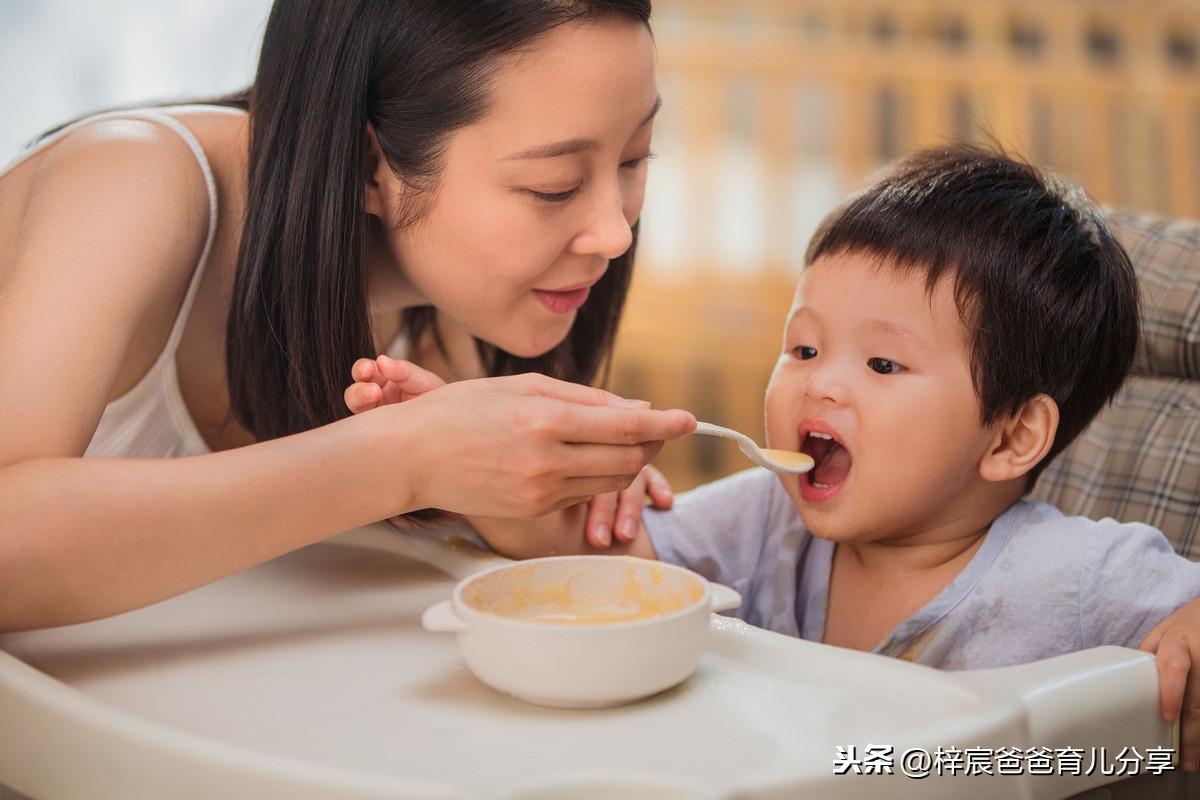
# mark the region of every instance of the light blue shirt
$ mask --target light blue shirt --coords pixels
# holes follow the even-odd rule
[[[1161,531],[1143,524],[1068,517],[1046,503],[1021,501],[997,518],[969,563],[949,585],[878,644],[874,652],[946,669],[978,669],[1022,663],[1107,644],[1135,647],[1155,624],[1200,594],[1200,566],[1176,554]],[[680,495],[670,511],[646,510],[645,523],[658,557],[735,588],[744,596],[743,606],[733,613],[756,626],[814,641],[823,639],[834,544],[811,535],[774,474],[755,468]]]

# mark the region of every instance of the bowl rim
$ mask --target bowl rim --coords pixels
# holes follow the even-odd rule
[[[626,555],[580,554],[531,558],[492,566],[471,575],[459,581],[452,594],[452,609],[468,622],[483,621],[489,624],[498,624],[557,633],[574,633],[587,630],[622,630],[664,623],[694,613],[699,609],[711,609],[713,592],[711,582],[694,571],[678,565]],[[599,563],[601,559],[606,563],[625,561],[643,565],[652,565],[678,573],[701,583],[704,592],[699,600],[667,614],[626,621],[585,623],[575,625],[530,621],[482,611],[468,604],[463,597],[463,592],[471,583],[494,573],[529,565],[559,561],[592,561]]]

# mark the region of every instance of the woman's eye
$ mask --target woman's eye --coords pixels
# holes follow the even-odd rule
[[[565,202],[570,199],[578,192],[579,186],[565,191],[554,193],[547,193],[534,190],[528,190],[531,195],[540,202],[557,203]]]
[[[884,358],[875,357],[869,359],[867,363],[872,370],[880,374],[893,374],[904,370],[905,368],[898,363]]]
[[[643,156],[625,161],[620,164],[621,167],[630,169],[639,167],[656,157],[656,153],[650,152]]]
[[[539,202],[554,203],[562,203],[568,201],[577,194],[582,186],[577,186],[571,189],[560,192],[544,192],[532,189],[524,190]],[[655,153],[648,153],[643,156],[622,162],[620,166],[626,169],[636,169],[655,157]]]
[[[807,346],[798,346],[792,349],[793,355],[801,360],[807,360],[817,357],[817,349]]]

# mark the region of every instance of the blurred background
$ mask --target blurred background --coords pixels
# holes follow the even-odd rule
[[[705,419],[762,437],[761,399],[808,238],[824,214],[886,162],[913,149],[953,140],[992,141],[1077,181],[1105,205],[1180,217],[1200,217],[1200,1],[1184,0],[654,0],[663,110],[658,118],[639,265],[613,369],[613,389],[664,406],[683,406]],[[42,130],[91,110],[144,100],[212,96],[244,85],[250,81],[269,0],[0,0],[0,161]],[[696,436],[665,448],[658,463],[679,490],[748,466],[730,443]]]

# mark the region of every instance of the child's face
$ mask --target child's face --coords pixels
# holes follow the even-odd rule
[[[951,526],[970,511],[971,489],[983,483],[977,467],[993,441],[993,432],[980,425],[980,407],[971,377],[967,335],[954,300],[952,278],[945,276],[929,294],[921,271],[906,275],[866,254],[844,254],[818,259],[802,276],[785,329],[783,349],[766,392],[767,439],[771,447],[809,452],[818,465],[805,475],[780,478],[810,531],[826,539],[861,542],[905,537]],[[813,437],[809,432],[832,436],[834,442]]]

